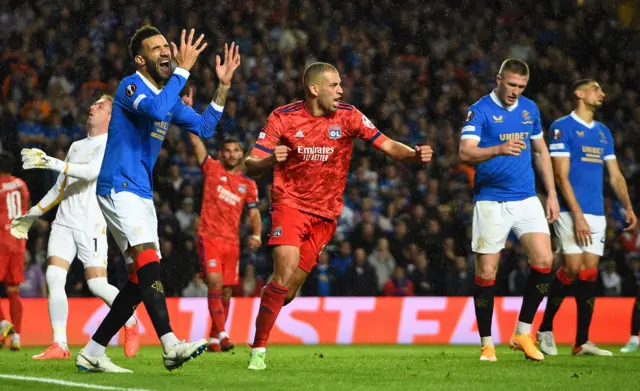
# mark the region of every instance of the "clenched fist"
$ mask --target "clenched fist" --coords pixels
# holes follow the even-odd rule
[[[433,152],[432,148],[428,145],[419,145],[414,147],[414,148],[416,152],[416,156],[421,162],[425,163],[430,162],[432,158]]]
[[[500,145],[499,146],[499,155],[506,156],[519,156],[522,150],[526,148],[526,144],[525,141],[512,139]]]
[[[288,147],[284,145],[279,145],[274,148],[273,156],[275,160],[276,163],[280,163],[286,160],[288,154],[291,149]]]

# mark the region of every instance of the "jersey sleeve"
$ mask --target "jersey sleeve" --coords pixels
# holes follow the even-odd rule
[[[273,154],[273,150],[280,140],[283,129],[282,120],[279,115],[274,112],[269,117],[265,126],[259,134],[258,139],[251,152],[250,155],[262,158],[267,157]]]
[[[570,141],[571,133],[562,123],[554,122],[549,129],[548,137],[549,141],[549,151],[551,157],[571,157],[570,148]]]
[[[351,123],[351,129],[353,136],[368,142],[370,144],[379,149],[382,143],[388,139],[388,137],[378,130],[372,122],[360,111],[354,108],[350,117]]]
[[[199,114],[189,106],[178,100],[175,104],[172,110],[172,123],[173,123],[188,131],[201,137],[207,138],[211,138],[222,115],[224,107],[211,102],[204,111],[202,115]]]
[[[167,114],[174,106],[179,98],[179,94],[186,82],[190,74],[187,70],[177,67],[167,83],[157,95],[149,96],[145,94],[147,88],[142,88],[144,81],[139,77],[133,76],[125,78],[120,84],[114,98],[114,103],[119,105],[129,112],[140,115],[158,121],[164,120]]]
[[[467,114],[467,117],[461,130],[461,140],[468,139],[475,140],[479,142],[481,140],[482,132],[484,124],[484,117],[482,113],[476,105],[471,106]]]
[[[200,168],[202,172],[205,176],[213,174],[216,170],[217,166],[217,162],[209,155],[207,155],[204,161],[200,166]]]
[[[91,160],[86,164],[66,163],[66,168],[64,172],[67,176],[87,181],[91,181],[97,178],[100,172],[106,148],[106,142],[95,147],[93,151],[90,154]],[[73,143],[70,149],[71,151],[73,148]],[[68,155],[66,160],[68,160]]]
[[[534,118],[533,129],[531,136],[529,138],[534,140],[537,139],[542,138],[544,135],[542,128],[540,113],[538,108],[536,104],[533,115]]]
[[[605,137],[606,141],[604,148],[603,160],[611,160],[616,159],[614,147],[614,141],[611,133],[609,129],[605,126],[603,126],[604,128],[603,132]]]
[[[255,208],[257,208],[259,204],[258,194],[258,190],[257,186],[255,182],[251,180],[251,181],[248,182],[248,188],[246,192],[245,201],[246,208],[250,209]]]

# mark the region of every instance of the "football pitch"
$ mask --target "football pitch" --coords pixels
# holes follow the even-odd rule
[[[135,359],[126,359],[120,348],[110,347],[107,352],[116,364],[135,372],[131,374],[94,374],[78,373],[73,360],[57,361],[33,361],[30,356],[39,352],[39,348],[24,348],[19,352],[11,352],[6,348],[0,350],[0,391],[90,389],[130,391],[227,390],[373,390],[473,390],[574,389],[587,390],[640,389],[640,354],[621,355],[617,353],[620,346],[601,346],[614,351],[615,357],[572,357],[568,346],[560,347],[560,356],[547,358],[543,363],[525,360],[520,352],[512,352],[505,346],[497,347],[498,363],[479,362],[479,348],[475,346],[271,346],[267,358],[267,370],[259,372],[246,370],[249,348],[243,346],[230,353],[208,353],[173,372],[166,371],[162,365],[160,347],[143,347]],[[80,348],[71,348],[73,356]]]

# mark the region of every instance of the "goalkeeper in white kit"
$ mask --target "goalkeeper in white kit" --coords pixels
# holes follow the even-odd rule
[[[112,108],[113,97],[105,94],[91,106],[86,124],[87,138],[75,142],[70,146],[65,162],[48,156],[43,151],[36,149],[22,149],[23,169],[50,169],[60,172],[55,185],[38,204],[30,209],[26,215],[13,220],[11,232],[16,238],[26,239],[31,226],[37,218],[59,204],[57,214],[52,226],[48,244],[48,266],[46,272],[46,278],[49,292],[48,297],[49,316],[53,332],[53,344],[32,358],[37,360],[70,359],[70,353],[67,344],[66,326],[69,311],[65,287],[68,269],[77,255],[83,264],[88,287],[94,295],[102,299],[110,307],[119,291],[107,282],[107,246],[106,223],[98,204],[96,194],[96,182],[103,160]],[[139,335],[137,320],[133,316],[125,323],[125,337],[124,352],[127,357],[135,356],[139,348]]]

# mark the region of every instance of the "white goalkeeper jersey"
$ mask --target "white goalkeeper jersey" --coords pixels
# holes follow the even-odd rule
[[[97,201],[96,188],[97,178],[103,161],[108,133],[99,136],[89,137],[75,142],[71,145],[65,161],[71,164],[78,165],[80,169],[73,170],[77,173],[73,178],[64,172],[60,174],[55,185],[38,205],[42,212],[45,213],[59,202],[60,203],[54,223],[87,232],[96,233],[106,233],[106,223]]]

